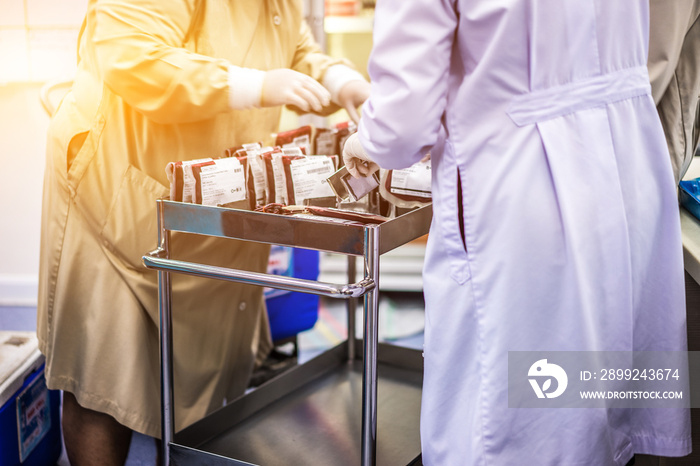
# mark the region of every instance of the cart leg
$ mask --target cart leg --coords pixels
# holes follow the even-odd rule
[[[170,465],[169,444],[173,441],[174,431],[173,390],[172,338],[171,287],[169,272],[159,271],[158,276],[159,283],[160,323],[161,380],[161,421],[162,439],[161,446],[162,450],[161,455],[164,466]]]
[[[349,363],[356,359],[355,353],[356,353],[355,347],[356,339],[355,341],[356,327],[356,316],[357,298],[351,298],[346,301],[347,311],[348,358]],[[347,283],[355,283],[356,279],[356,256],[347,256],[348,263],[347,268]]]
[[[158,273],[159,299],[159,320],[161,387],[161,450],[162,465],[170,466],[170,444],[173,440],[174,436],[173,380],[172,319],[172,298],[171,273],[161,269]],[[160,252],[165,258],[169,258],[170,232],[164,228],[164,209],[162,201],[157,201],[158,219],[158,243]]]
[[[375,281],[375,288],[365,295],[363,312],[364,324],[363,394],[362,433],[362,466],[374,466],[376,462],[377,416],[377,359],[378,337],[379,271],[379,228],[369,226],[365,231],[365,276]]]

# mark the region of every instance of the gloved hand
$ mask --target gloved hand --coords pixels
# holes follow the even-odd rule
[[[379,167],[376,163],[372,161],[368,154],[364,150],[360,142],[358,133],[353,133],[346,141],[343,150],[343,161],[349,173],[355,178],[366,177],[377,171]]]
[[[296,71],[282,68],[265,72],[262,88],[261,107],[268,107],[286,105],[293,105],[304,111],[312,111],[320,112],[324,106],[329,105],[331,96],[329,92],[318,82],[312,78]]]
[[[345,84],[338,93],[337,98],[338,103],[346,110],[352,121],[359,125],[359,119],[360,119],[357,108],[365,102],[369,98],[371,86],[369,83],[363,80],[352,80]]]

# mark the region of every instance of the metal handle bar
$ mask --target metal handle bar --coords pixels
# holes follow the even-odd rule
[[[375,288],[376,284],[372,279],[366,278],[354,284],[347,284],[339,285],[309,280],[241,270],[230,269],[221,267],[163,258],[164,250],[156,249],[141,258],[146,268],[180,273],[208,278],[218,279],[254,285],[271,287],[279,289],[309,293],[317,295],[335,298],[348,299],[361,297]]]

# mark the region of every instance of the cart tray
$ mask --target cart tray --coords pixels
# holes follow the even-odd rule
[[[231,238],[242,240],[319,250],[328,252],[355,255],[364,255],[364,238],[366,225],[359,223],[349,224],[337,223],[311,216],[299,217],[185,203],[159,199],[162,209],[162,229]],[[375,226],[381,230],[381,242],[378,253],[383,254],[427,233],[432,215],[432,206],[430,204]]]
[[[192,457],[210,464],[232,465],[237,464],[251,464],[263,466],[340,466],[360,464],[362,409],[362,361],[347,362],[347,342],[335,348],[271,381],[176,435],[171,458],[174,464],[192,464]],[[419,422],[422,376],[420,351],[380,344],[378,360],[377,464],[383,466],[404,466],[413,462],[420,454]]]

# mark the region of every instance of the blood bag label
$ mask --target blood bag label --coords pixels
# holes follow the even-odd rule
[[[391,181],[390,192],[394,194],[400,194],[427,198],[431,198],[431,165],[430,161],[416,163],[409,168],[392,171],[392,177]]]
[[[325,197],[335,197],[330,185],[325,180],[333,174],[335,169],[332,158],[324,156],[312,156],[291,161],[290,166],[290,170],[293,183],[293,190],[296,204],[301,205],[305,199]]]
[[[213,206],[239,201],[245,200],[246,196],[245,173],[242,165],[238,159],[234,158],[216,159],[216,164],[202,167],[201,169],[199,182],[201,183],[201,204]]]

